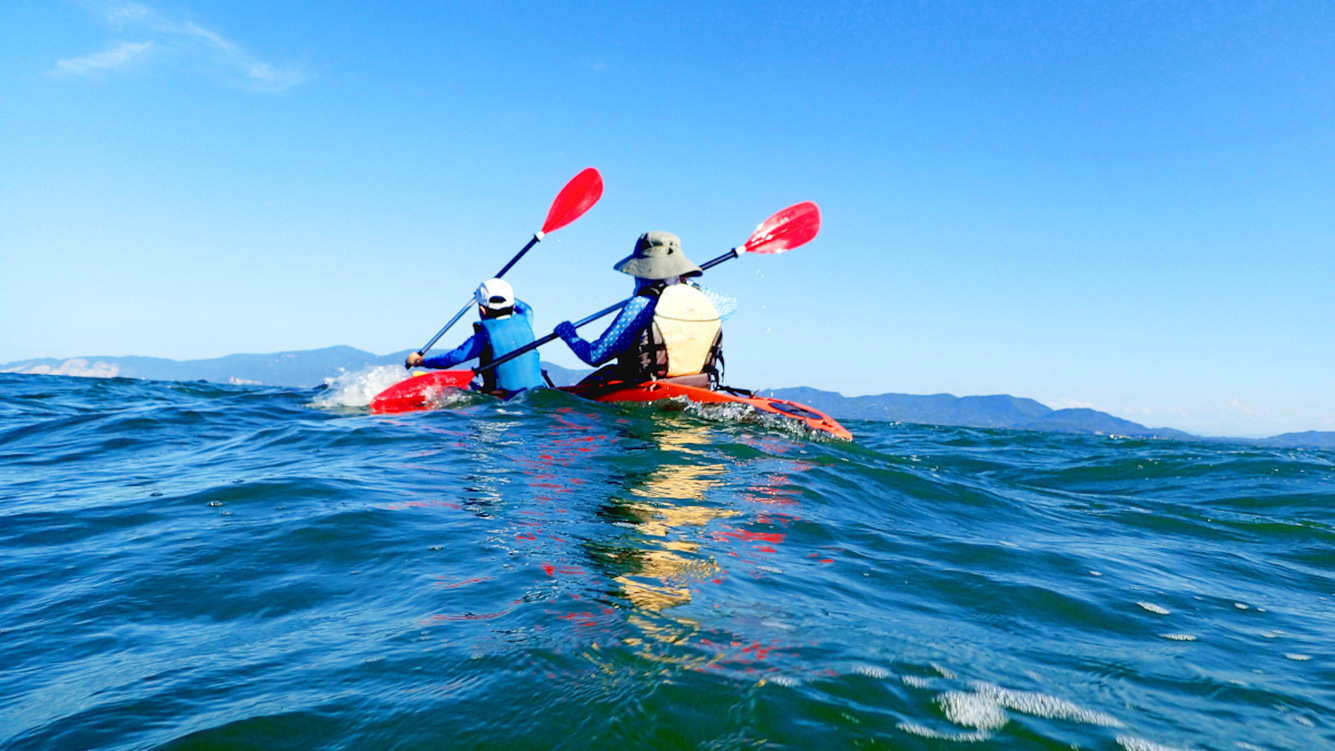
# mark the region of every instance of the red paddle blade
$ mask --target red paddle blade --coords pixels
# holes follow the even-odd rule
[[[553,202],[541,231],[545,234],[566,226],[580,217],[600,199],[603,191],[603,182],[600,173],[594,168],[590,167],[582,171],[568,182]]]
[[[396,413],[430,408],[446,388],[467,388],[474,375],[472,370],[451,371],[446,370],[425,373],[409,378],[386,389],[372,399],[369,406],[371,411],[379,413]]]
[[[821,222],[819,209],[814,202],[802,202],[782,210],[772,216],[760,225],[741,249],[743,252],[767,254],[780,253],[801,246],[815,237],[819,231]]]

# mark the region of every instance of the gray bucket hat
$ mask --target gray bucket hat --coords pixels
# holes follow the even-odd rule
[[[654,280],[663,280],[694,273],[702,273],[701,268],[685,257],[681,250],[679,237],[669,232],[653,231],[644,234],[639,237],[631,255],[615,264],[614,269],[638,278]]]

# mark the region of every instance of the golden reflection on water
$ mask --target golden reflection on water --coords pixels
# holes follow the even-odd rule
[[[622,517],[644,537],[645,547],[620,551],[623,566],[629,559],[631,571],[614,577],[623,594],[636,608],[659,611],[687,603],[691,600],[690,582],[710,579],[722,569],[712,558],[702,559],[696,555],[700,545],[681,538],[685,529],[705,527],[711,520],[739,515],[739,511],[702,504],[709,490],[720,484],[728,470],[723,463],[710,463],[706,452],[699,447],[710,444],[710,435],[704,427],[675,428],[654,435],[660,450],[681,455],[690,463],[662,463],[628,491],[630,495],[659,502],[631,501],[618,504]]]

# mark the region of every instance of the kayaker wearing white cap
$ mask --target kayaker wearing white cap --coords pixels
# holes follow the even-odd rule
[[[480,319],[474,326],[474,334],[452,351],[428,359],[415,352],[409,355],[405,362],[406,367],[448,368],[474,358],[482,365],[533,342],[532,308],[522,301],[515,299],[511,284],[501,279],[490,279],[480,285],[475,293]],[[539,354],[533,350],[483,373],[484,380],[480,390],[500,396],[509,396],[526,389],[544,386]]]
[[[683,255],[679,239],[675,234],[655,231],[640,235],[631,254],[614,265],[614,269],[635,277],[635,294],[597,341],[589,342],[581,338],[570,321],[561,322],[554,330],[587,365],[599,366],[616,356],[618,362],[593,374],[584,381],[618,380],[633,383],[657,379],[672,378],[707,386],[716,375],[716,365],[721,359],[721,325],[719,315],[711,300],[689,279],[702,273],[701,268]]]

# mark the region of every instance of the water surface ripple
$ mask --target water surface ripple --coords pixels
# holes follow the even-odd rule
[[[1294,749],[1335,747],[1335,575],[1335,454],[1318,451],[853,421],[856,443],[822,440],[720,410],[591,404],[560,393],[537,393],[506,404],[472,397],[443,410],[379,417],[355,407],[316,407],[317,391],[0,374],[0,741],[2,749],[870,748],[935,750],[972,744],[1015,749]]]

